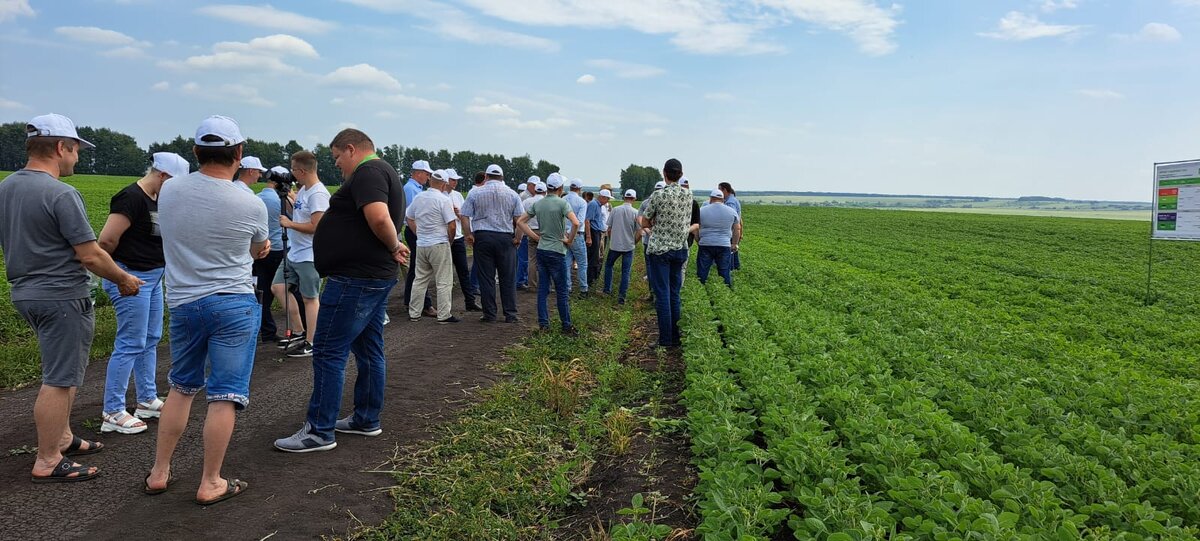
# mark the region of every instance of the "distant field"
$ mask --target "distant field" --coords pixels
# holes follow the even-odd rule
[[[1011,215],[1138,220],[1150,220],[1149,204],[1132,202],[1048,201],[1020,201],[1016,199],[994,198],[895,197],[882,196],[868,197],[825,195],[797,195],[745,195],[737,198],[744,203],[754,204],[916,210]]]
[[[1024,216],[1062,217],[1073,218],[1088,218],[1118,220],[1149,221],[1151,217],[1149,210],[1068,210],[1007,208],[905,208],[887,209],[894,210],[936,212]]]

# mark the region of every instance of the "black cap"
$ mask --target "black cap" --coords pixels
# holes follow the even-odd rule
[[[682,173],[682,164],[678,159],[672,158],[667,160],[663,168],[665,172],[673,172]]]

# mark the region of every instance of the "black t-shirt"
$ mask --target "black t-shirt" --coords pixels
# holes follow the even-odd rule
[[[134,270],[145,271],[164,267],[165,263],[164,258],[162,240],[159,229],[157,201],[149,197],[136,182],[114,195],[110,201],[110,214],[121,214],[130,220],[130,226],[121,236],[117,247],[112,255],[113,259]]]
[[[395,279],[399,269],[390,251],[398,241],[386,244],[380,241],[371,229],[362,210],[368,203],[383,202],[388,205],[389,214],[398,232],[404,224],[405,202],[403,186],[395,169],[383,159],[374,159],[359,165],[352,175],[330,198],[329,208],[324,214],[314,234],[314,265],[321,276],[337,275],[355,278],[382,279]]]

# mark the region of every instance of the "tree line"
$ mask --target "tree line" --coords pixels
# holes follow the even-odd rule
[[[156,152],[173,152],[189,160],[194,171],[199,167],[193,152],[193,138],[181,135],[168,142],[154,142],[143,150],[132,136],[106,128],[78,127],[78,136],[95,144],[97,148],[80,152],[80,160],[75,169],[76,174],[135,176],[144,174],[149,164],[149,155]],[[471,179],[476,172],[482,171],[490,164],[498,164],[505,170],[508,184],[513,187],[534,174],[544,179],[550,173],[559,171],[560,167],[544,159],[535,161],[528,155],[509,158],[501,154],[478,153],[471,151],[430,150],[393,144],[377,149],[379,156],[401,172],[407,173],[415,160],[427,160],[436,168],[453,168],[464,177],[459,186],[463,191],[471,186]],[[0,123],[0,170],[13,171],[21,169],[25,164],[25,122]],[[248,139],[245,145],[244,155],[258,157],[266,168],[277,166],[289,167],[290,155],[305,148],[295,140],[289,140],[286,144]],[[318,160],[318,175],[325,184],[336,185],[342,183],[342,174],[335,166],[329,146],[318,144],[312,149]]]

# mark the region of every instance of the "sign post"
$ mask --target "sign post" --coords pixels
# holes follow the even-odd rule
[[[1158,163],[1154,164],[1154,186],[1150,243],[1148,263],[1146,303],[1151,303],[1153,240],[1172,240],[1195,241],[1200,240],[1200,160]]]

